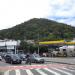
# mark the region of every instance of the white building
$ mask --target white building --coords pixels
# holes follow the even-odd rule
[[[75,56],[75,46],[67,46],[65,47],[63,46],[58,49],[61,51],[59,51],[61,54],[65,51],[67,54],[67,56]]]
[[[75,56],[75,45],[64,45],[66,46],[59,47],[59,51],[60,50],[59,52],[62,54],[65,50],[66,52],[68,57],[69,56]],[[72,42],[75,42],[75,40],[72,40]]]
[[[0,40],[0,51],[4,50],[5,51],[9,51],[14,50],[15,52],[16,48],[16,47],[20,45],[20,41],[18,40],[19,41],[11,40]]]

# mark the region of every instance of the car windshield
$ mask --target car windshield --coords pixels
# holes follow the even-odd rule
[[[19,58],[19,56],[18,55],[14,55],[11,57],[16,58],[20,59]]]
[[[34,56],[39,58],[40,56],[37,54],[34,55]]]

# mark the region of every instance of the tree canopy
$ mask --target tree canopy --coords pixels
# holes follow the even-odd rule
[[[59,23],[55,21],[47,19],[42,18],[38,19],[40,18],[34,18],[30,20],[23,23],[17,25],[11,28],[7,29],[0,30],[0,39],[5,39],[3,38],[12,39],[17,39],[15,40],[19,39],[22,40],[26,39],[30,39],[37,40],[38,38],[38,33],[39,35],[39,39],[42,40],[51,40],[66,39],[71,39],[75,37],[75,27],[73,27],[69,25],[61,23]]]

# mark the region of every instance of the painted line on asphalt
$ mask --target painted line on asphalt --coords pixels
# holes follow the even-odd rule
[[[67,68],[63,68],[63,69],[68,71],[75,72],[75,70],[72,70]]]
[[[0,67],[0,70],[10,70],[23,69],[38,69],[51,67],[63,68],[67,67],[67,65],[59,64],[50,64],[46,65],[29,65],[17,66],[12,66]]]
[[[16,71],[15,69],[16,75],[21,75],[20,72],[20,70],[18,68]]]
[[[61,74],[54,71],[50,69],[46,68],[43,69],[47,71],[48,71],[55,75],[61,75]]]
[[[26,70],[27,75],[34,75],[30,70]]]
[[[68,75],[72,75],[72,74],[63,70],[56,68],[52,68],[63,73]]]
[[[35,69],[36,71],[42,75],[49,75],[47,74],[41,70],[39,69]]]
[[[8,70],[4,72],[4,75],[9,75],[9,72],[11,71]]]

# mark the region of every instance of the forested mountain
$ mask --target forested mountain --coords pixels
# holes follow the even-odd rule
[[[73,27],[69,25],[61,23],[59,23],[55,21],[50,20],[42,18],[38,19],[40,18],[34,18],[26,22],[20,24],[8,29],[0,30],[0,39],[5,39],[3,38],[12,39],[22,39],[20,40],[25,39],[32,39],[37,40],[39,36],[40,41],[41,40],[51,40],[66,39],[70,39],[75,37],[75,27]]]

